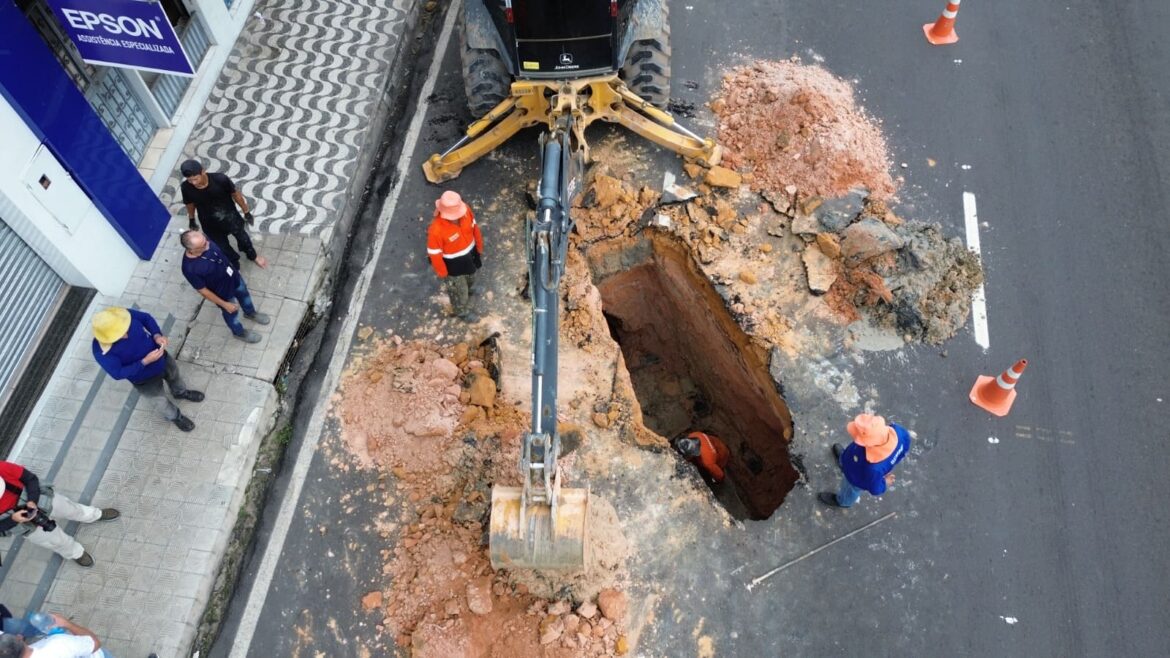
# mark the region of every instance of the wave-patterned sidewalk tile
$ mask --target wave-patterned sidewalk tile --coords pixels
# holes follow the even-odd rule
[[[347,192],[371,124],[371,116],[389,73],[388,60],[401,37],[408,0],[381,1],[375,0],[306,0],[293,3],[269,2],[256,5],[264,20],[250,19],[235,46],[187,144],[183,158],[199,158],[208,170],[229,174],[255,209],[258,232],[316,236],[339,220]],[[178,213],[182,207],[178,194],[179,175],[175,171],[160,196]]]

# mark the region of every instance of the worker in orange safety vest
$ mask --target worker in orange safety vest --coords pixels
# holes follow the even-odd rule
[[[729,458],[729,451],[726,445],[718,438],[702,432],[690,432],[686,437],[678,439],[675,444],[676,448],[689,461],[696,464],[702,474],[717,483],[722,482],[725,476],[725,471]]]
[[[471,209],[455,191],[445,191],[435,203],[436,211],[428,230],[427,253],[435,272],[442,280],[452,306],[452,314],[465,321],[472,321],[469,301],[475,273],[482,265],[483,237]]]

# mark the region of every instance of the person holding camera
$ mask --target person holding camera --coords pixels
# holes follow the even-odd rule
[[[64,558],[73,560],[82,567],[91,567],[94,563],[93,558],[76,539],[66,533],[51,515],[62,521],[77,521],[84,523],[117,519],[121,513],[115,508],[98,508],[74,502],[63,495],[54,493],[51,486],[42,486],[37,476],[22,466],[8,461],[0,461],[0,477],[4,484],[4,490],[0,497],[0,535],[6,536],[14,530],[32,543],[55,552]]]

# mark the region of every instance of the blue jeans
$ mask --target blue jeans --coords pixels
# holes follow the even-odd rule
[[[224,298],[224,301],[230,302],[234,300],[237,302],[239,308],[233,313],[229,313],[221,309],[221,313],[225,321],[232,333],[238,336],[243,335],[247,332],[241,323],[239,310],[242,309],[247,316],[255,315],[256,311],[250,294],[242,275],[238,285],[231,298]]]
[[[842,475],[841,484],[837,493],[837,502],[842,507],[850,507],[858,501],[862,493],[863,489],[856,487],[850,483],[846,477]]]

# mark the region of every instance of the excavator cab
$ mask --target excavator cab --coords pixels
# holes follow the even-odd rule
[[[536,0],[515,0],[512,9],[513,22],[512,29],[515,60],[516,77],[531,79],[577,77],[614,72],[620,65],[616,60],[617,2],[606,0],[581,1],[563,0],[544,1]]]
[[[462,55],[470,109],[475,117],[483,116],[492,107],[483,103],[490,97],[497,103],[506,98],[510,81],[579,78],[619,73],[636,93],[660,108],[669,100],[670,48],[667,0],[466,0],[460,24],[464,48]]]

